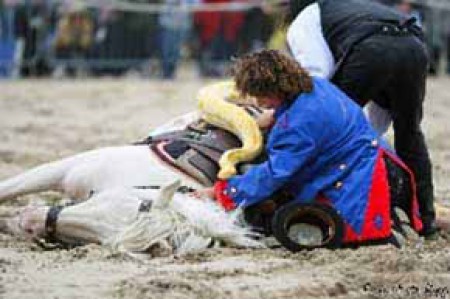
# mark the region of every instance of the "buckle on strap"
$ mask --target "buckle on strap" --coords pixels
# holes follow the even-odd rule
[[[153,201],[149,200],[142,200],[141,204],[139,205],[138,212],[149,212],[151,209],[153,205]]]

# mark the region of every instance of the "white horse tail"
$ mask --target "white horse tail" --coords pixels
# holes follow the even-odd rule
[[[38,166],[23,173],[0,182],[0,203],[5,200],[26,194],[48,190],[61,190],[64,178],[71,168],[79,162],[83,155],[79,155],[49,163]]]

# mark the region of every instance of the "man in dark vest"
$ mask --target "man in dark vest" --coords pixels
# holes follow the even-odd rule
[[[422,232],[423,236],[435,236],[437,231],[435,220],[434,197],[431,162],[421,127],[428,61],[428,56],[425,45],[422,40],[422,32],[413,19],[403,15],[397,11],[386,6],[369,0],[291,0],[291,12],[293,19],[287,34],[288,44],[295,59],[313,75],[328,78],[345,92],[361,106],[366,106],[369,102],[375,106],[377,111],[385,112],[385,117],[392,119],[395,138],[395,149],[400,158],[410,167],[416,178],[420,211],[424,226]],[[369,119],[381,119],[379,114],[374,116],[369,115]]]

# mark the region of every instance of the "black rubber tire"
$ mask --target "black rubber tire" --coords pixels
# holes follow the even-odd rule
[[[344,223],[342,219],[333,208],[325,204],[313,203],[303,204],[296,202],[290,202],[277,209],[272,220],[272,231],[273,235],[281,245],[292,252],[297,252],[303,250],[310,250],[318,248],[328,248],[332,249],[341,247],[344,239],[345,231]],[[303,223],[312,224],[319,227],[325,237],[322,244],[313,246],[297,243],[288,236],[290,227],[296,223]]]

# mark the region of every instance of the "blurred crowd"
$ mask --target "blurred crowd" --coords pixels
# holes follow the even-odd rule
[[[0,0],[0,77],[25,77],[30,76],[121,75],[132,71],[144,76],[158,76],[168,79],[175,77],[180,60],[190,59],[198,65],[199,74],[204,77],[219,77],[225,75],[231,58],[259,49],[269,47],[284,47],[283,11],[261,0],[261,6],[239,11],[197,11],[192,13],[180,8],[195,4],[234,3],[246,3],[246,0],[129,0],[128,3],[147,4],[160,4],[161,9],[156,13],[123,11],[107,6],[88,7],[79,1],[29,0]],[[423,6],[415,6],[406,1],[397,1],[388,5],[396,5],[398,9],[417,17],[424,29],[432,59],[430,73],[436,74],[441,70],[442,58],[446,52],[446,70],[450,75],[450,51],[446,51],[450,45],[450,11],[436,10]],[[390,2],[394,0],[382,0]]]
[[[415,17],[418,23],[422,28],[425,34],[426,44],[427,44],[430,57],[430,64],[429,71],[430,75],[438,75],[444,67],[444,72],[450,75],[450,1],[447,10],[440,9],[436,9],[426,5],[427,1],[421,1],[422,4],[414,4],[413,1],[405,0],[378,0],[382,3],[396,7],[400,11],[408,15]],[[445,65],[441,67],[444,61],[445,61]]]
[[[277,17],[262,7],[258,7],[247,10],[227,12],[228,11],[189,12],[178,8],[192,4],[234,2],[234,0],[201,0],[127,1],[149,4],[162,4],[160,13],[131,12],[116,10],[108,6],[88,7],[77,1],[58,2],[47,0],[0,0],[0,74],[7,76],[14,76],[14,71],[19,76],[75,75],[81,73],[93,75],[120,75],[131,70],[137,71],[143,75],[156,72],[162,78],[174,78],[180,58],[192,58],[198,62],[199,72],[202,76],[215,77],[224,75],[226,63],[231,57],[265,46],[274,29]]]

